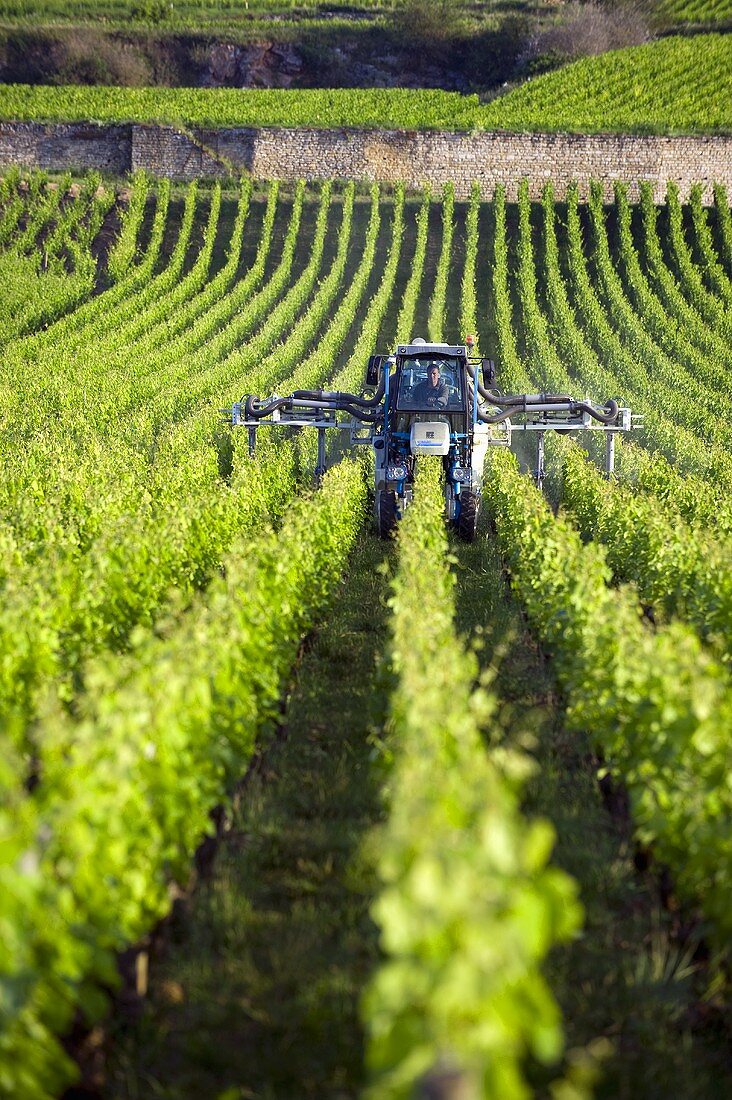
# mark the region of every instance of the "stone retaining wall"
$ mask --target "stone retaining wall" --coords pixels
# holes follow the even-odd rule
[[[130,170],[132,142],[132,127],[128,125],[102,125],[91,123],[50,124],[0,122],[0,167],[15,164],[23,166],[57,170],[93,168],[123,175]]]
[[[705,203],[712,200],[712,184],[719,181],[732,191],[732,137],[674,137],[611,135],[484,133],[469,134],[448,132],[247,128],[181,132],[171,127],[143,125],[0,123],[0,166],[13,163],[57,169],[93,167],[119,173],[143,167],[154,174],[184,181],[199,176],[222,177],[242,170],[259,179],[354,179],[392,183],[401,180],[414,189],[429,183],[436,191],[448,180],[453,180],[458,198],[466,198],[473,180],[479,180],[484,196],[490,198],[497,183],[505,184],[509,199],[515,199],[519,179],[528,177],[532,197],[538,198],[546,181],[551,180],[560,198],[570,182],[577,182],[584,198],[590,179],[602,180],[608,200],[615,180],[631,183],[631,197],[637,197],[637,181],[651,180],[658,201],[663,198],[667,180],[675,180],[685,199],[692,183],[702,183]]]

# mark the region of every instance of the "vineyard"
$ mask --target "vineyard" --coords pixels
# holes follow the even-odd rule
[[[51,87],[36,85],[5,85],[0,88],[0,111],[3,118],[17,120],[56,120],[69,121],[93,119],[100,122],[155,121],[173,124],[213,126],[313,126],[319,128],[338,126],[469,130],[480,126],[480,109],[478,97],[433,89],[308,89],[304,90],[161,88]]]
[[[179,126],[281,127],[419,129],[459,131],[505,130],[652,133],[729,133],[732,129],[732,41],[724,34],[705,34],[688,38],[672,36],[641,46],[609,51],[601,56],[587,58],[531,80],[483,105],[476,96],[429,89],[384,88],[344,89],[126,88],[78,85],[61,87],[26,84],[0,86],[0,120],[29,121],[159,122]]]
[[[0,509],[0,1096],[57,1097],[79,1075],[70,1038],[105,1019],[119,988],[119,954],[144,941],[187,888],[200,938],[169,949],[143,1023],[120,1029],[109,1095],[337,1096],[410,1097],[417,1082],[460,1079],[473,1097],[628,1095],[722,1096],[729,1085],[728,951],[732,927],[732,850],[729,728],[732,724],[732,423],[729,378],[732,337],[732,211],[721,186],[708,210],[697,187],[684,207],[673,184],[660,208],[644,183],[636,206],[620,183],[609,207],[596,188],[585,206],[575,190],[531,204],[524,183],[517,203],[456,198],[345,184],[174,185],[139,174],[125,184],[11,170],[0,180],[0,268],[3,272]],[[489,448],[478,540],[457,545],[444,527],[440,462],[419,461],[414,496],[394,540],[375,540],[369,506],[370,458],[333,442],[327,473],[314,488],[315,434],[272,427],[251,456],[247,433],[223,422],[220,410],[248,393],[362,389],[368,356],[416,336],[458,342],[468,331],[497,363],[499,388],[510,393],[558,392],[631,406],[644,425],[618,446],[617,476],[604,478],[595,446],[548,432],[549,485],[541,492],[530,475],[533,451]],[[308,1055],[241,978],[227,1002],[217,983],[253,941],[281,1001],[307,1039]],[[196,851],[218,829],[226,888],[241,882],[237,905],[191,875]],[[629,958],[618,971],[628,1016],[643,1003],[646,1029],[620,1026],[604,937]],[[596,777],[624,808],[615,824],[600,802]],[[180,1006],[189,979],[207,991],[202,1006]],[[212,1049],[182,1041],[192,1020]],[[155,1026],[178,1054],[149,1046]],[[603,847],[608,836],[627,836],[613,856]],[[266,1061],[269,1085],[257,1084],[257,1057]]]
[[[251,22],[252,17],[258,15],[284,14],[303,7],[301,0],[247,0],[244,6],[237,0],[179,0],[172,8],[164,6],[162,12],[157,12],[155,0],[84,0],[2,0],[0,15],[9,20],[31,20],[53,22],[88,19],[123,26],[132,22],[144,26],[161,22],[199,30],[208,26],[230,28]],[[340,7],[347,10],[381,12],[389,9],[391,0],[348,0],[348,4],[327,3],[316,0],[308,6],[312,9],[311,18],[318,18]]]
[[[355,18],[386,24],[399,4],[399,0],[350,0],[346,3],[312,0],[306,5],[300,0],[249,0],[243,5],[237,0],[179,0],[173,5],[155,0],[1,0],[0,15],[8,23],[57,25],[65,23],[99,23],[116,28],[125,28],[131,24],[143,29],[156,26],[188,30],[251,31],[253,24],[258,32],[274,14],[284,21],[288,17],[327,26],[336,22],[346,25]],[[660,0],[654,8],[663,25],[727,23],[732,15],[729,0]],[[456,0],[464,22],[473,32],[494,17],[495,13],[482,11],[473,4]],[[513,0],[509,9],[520,15],[523,7],[520,0]]]
[[[732,95],[732,44],[725,34],[706,34],[693,37],[670,36],[643,45],[615,50],[581,60],[527,82],[489,104],[481,112],[482,127],[541,131],[546,129],[585,132],[649,132],[653,133],[728,132],[730,128],[729,102]]]
[[[704,24],[728,24],[732,18],[732,7],[728,0],[662,0],[659,9],[660,14],[667,17],[675,23]]]

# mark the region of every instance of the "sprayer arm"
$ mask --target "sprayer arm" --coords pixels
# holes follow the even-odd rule
[[[374,422],[378,417],[382,404],[385,390],[383,379],[373,396],[369,398],[345,392],[318,390],[300,390],[287,397],[275,396],[269,399],[262,400],[253,395],[244,395],[241,400],[247,419],[262,420],[278,410],[290,411],[297,409],[321,410],[331,412],[342,411],[367,422]]]

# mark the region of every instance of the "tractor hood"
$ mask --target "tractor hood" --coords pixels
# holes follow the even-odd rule
[[[413,421],[410,432],[410,450],[413,455],[428,455],[445,456],[449,453],[450,445],[450,425],[443,421]]]

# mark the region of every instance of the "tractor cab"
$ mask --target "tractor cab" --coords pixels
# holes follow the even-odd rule
[[[435,353],[397,357],[396,377],[398,384],[396,407],[401,412],[430,412],[436,409],[464,412],[464,361],[455,356],[447,356]]]
[[[459,357],[428,353],[427,354],[398,356],[396,360],[395,382],[396,394],[392,411],[394,432],[409,432],[415,422],[440,422],[449,426],[450,435],[464,429],[464,421],[467,411],[464,362]]]
[[[384,365],[388,381],[382,445],[377,449],[376,490],[375,501],[378,526],[382,534],[388,534],[411,499],[415,458],[430,455],[442,458],[446,478],[446,506],[448,516],[466,537],[472,537],[477,511],[479,484],[473,485],[472,453],[473,445],[472,401],[468,390],[467,346],[430,343],[417,339],[412,344],[399,346],[394,357]],[[466,523],[472,528],[468,534]],[[463,523],[458,522],[462,512]]]

